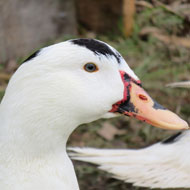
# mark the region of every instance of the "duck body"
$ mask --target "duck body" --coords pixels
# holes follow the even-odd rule
[[[17,70],[10,80],[0,106],[0,189],[5,190],[40,190],[44,189],[49,190],[78,190],[79,188],[73,166],[66,152],[66,144],[70,135],[77,126],[102,118],[116,117],[120,113],[131,116],[141,114],[135,109],[135,99],[133,108],[127,103],[131,102],[128,97],[133,97],[138,92],[150,99],[149,109],[157,110],[159,115],[163,115],[164,122],[155,121],[157,126],[169,128],[187,128],[187,124],[171,112],[161,107],[158,110],[154,102],[142,88],[138,78],[130,68],[118,52],[110,46],[100,41],[89,39],[75,39],[50,46],[42,49],[27,59]],[[173,119],[171,120],[165,119],[165,114],[169,114]],[[148,122],[151,118],[145,116]],[[162,121],[162,116],[158,118]]]

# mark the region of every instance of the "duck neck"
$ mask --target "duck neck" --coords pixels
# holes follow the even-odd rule
[[[9,175],[10,170],[14,169],[14,175],[8,181],[16,186],[15,189],[27,189],[28,187],[27,180],[30,179],[30,189],[36,189],[36,187],[43,189],[79,189],[76,177],[72,163],[66,152],[66,144],[69,136],[78,124],[73,120],[69,119],[68,115],[63,116],[55,113],[56,112],[48,112],[41,114],[36,109],[28,111],[24,104],[18,109],[11,109],[11,106],[4,106],[4,102],[3,100],[0,110],[0,146],[1,154],[0,167],[4,168],[4,172],[0,177],[5,176]],[[35,179],[41,179],[39,181]]]
[[[38,108],[32,106],[28,106],[23,103],[17,104],[7,104],[6,100],[4,100],[1,105],[0,110],[0,126],[1,124],[0,133],[0,143],[6,145],[6,149],[14,157],[24,158],[28,158],[32,159],[37,157],[41,158],[44,156],[55,154],[66,153],[66,144],[69,137],[72,132],[79,124],[73,120],[69,117],[68,113],[60,114],[58,110],[51,110],[51,108],[46,108],[45,111]]]

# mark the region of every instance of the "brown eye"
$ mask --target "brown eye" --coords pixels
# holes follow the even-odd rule
[[[94,72],[98,70],[98,67],[93,63],[88,63],[84,65],[84,70],[88,72]]]

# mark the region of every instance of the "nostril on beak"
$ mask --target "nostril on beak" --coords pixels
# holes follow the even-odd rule
[[[144,100],[142,101],[147,101],[148,99],[145,95],[141,94],[139,94],[139,99]]]

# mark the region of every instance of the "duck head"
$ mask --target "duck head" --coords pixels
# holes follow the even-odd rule
[[[75,39],[53,45],[42,49],[27,59],[14,76],[11,83],[12,87],[16,84],[17,88],[26,93],[21,96],[29,103],[43,109],[43,112],[53,111],[52,115],[57,115],[64,118],[70,118],[75,121],[79,121],[77,124],[87,123],[100,118],[107,118],[117,116],[121,114],[144,121],[154,126],[166,129],[184,129],[188,128],[188,124],[176,115],[163,107],[151,98],[143,88],[140,80],[129,67],[127,63],[117,51],[106,43],[97,40],[89,39]],[[13,95],[13,91],[9,94]]]

